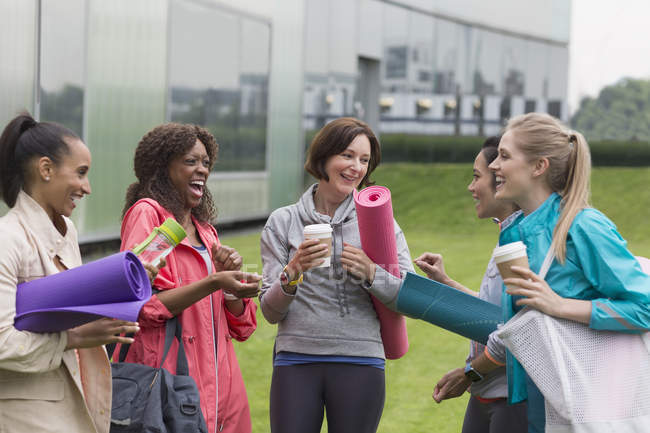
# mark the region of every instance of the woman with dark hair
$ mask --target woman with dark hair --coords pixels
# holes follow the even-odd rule
[[[481,433],[500,432],[525,433],[527,429],[526,402],[511,405],[507,403],[508,392],[506,375],[503,367],[482,376],[474,374],[469,367],[471,361],[484,352],[485,346],[475,341],[471,341],[469,354],[465,367],[459,367],[448,372],[439,380],[434,389],[433,398],[438,404],[446,399],[457,397],[469,389],[471,394],[466,411],[462,429],[462,433]],[[481,219],[490,218],[498,224],[501,231],[507,229],[521,214],[516,205],[510,201],[500,201],[495,199],[496,185],[496,177],[487,166],[497,158],[500,137],[488,137],[476,158],[473,167],[473,177],[468,189],[474,199],[477,217]],[[497,305],[501,305],[503,281],[492,257],[489,262],[478,293],[467,288],[447,275],[444,268],[442,255],[426,252],[415,260],[416,265],[426,273],[429,278],[448,285]]]
[[[402,281],[371,261],[360,247],[360,238],[353,193],[358,187],[371,184],[369,177],[380,161],[379,143],[373,132],[365,123],[353,118],[340,118],[329,123],[319,131],[310,145],[305,168],[319,181],[308,189],[297,203],[275,210],[269,218],[262,232],[261,247],[263,266],[263,285],[259,304],[268,322],[278,324],[270,398],[270,419],[272,433],[320,433],[325,409],[329,432],[371,433],[377,430],[385,400],[384,353],[378,318],[369,295],[373,295],[393,310]],[[327,246],[317,239],[303,240],[303,227],[312,224],[330,224],[333,230],[331,267],[318,267],[327,253]],[[413,270],[407,245],[402,231],[395,222],[395,233],[401,275]]]
[[[210,171],[216,160],[218,147],[214,137],[205,129],[195,125],[169,123],[154,128],[142,138],[136,149],[134,163],[137,181],[128,188],[122,225],[122,249],[126,249],[144,240],[150,232],[170,216],[183,226],[187,236],[166,258],[167,266],[161,269],[153,285],[159,291],[144,306],[138,319],[142,330],[131,346],[125,361],[157,367],[162,360],[166,321],[175,316],[180,318],[190,374],[198,385],[202,410],[210,432],[246,433],[251,431],[250,411],[243,381],[231,339],[245,341],[256,328],[256,304],[249,298],[257,296],[260,276],[240,271],[243,259],[235,250],[220,244],[216,231],[210,222],[215,216],[214,203],[206,185]],[[163,366],[175,374],[177,344],[175,342]]]
[[[79,199],[91,192],[88,176],[91,160],[89,149],[75,133],[59,124],[36,121],[25,112],[10,121],[0,137],[0,184],[3,200],[11,209],[0,221],[0,236],[4,243],[0,251],[0,430],[21,433],[43,432],[108,433],[110,425],[111,391],[111,369],[103,344],[132,342],[132,338],[120,337],[119,333],[133,333],[139,330],[137,323],[108,319],[101,319],[63,332],[37,333],[16,330],[13,325],[16,312],[16,292],[18,284],[82,265],[75,227],[69,218]]]

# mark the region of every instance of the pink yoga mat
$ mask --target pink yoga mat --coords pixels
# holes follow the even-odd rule
[[[400,277],[390,189],[380,186],[370,186],[354,194],[359,229],[362,248],[371,260],[395,276]],[[405,317],[389,309],[372,295],[371,297],[381,325],[381,335],[387,359],[399,359],[408,351],[408,338]]]

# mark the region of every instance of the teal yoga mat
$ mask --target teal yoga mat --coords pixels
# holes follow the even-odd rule
[[[418,275],[409,272],[401,285],[397,301],[397,311],[412,318],[424,320],[435,325],[483,344],[486,344],[489,334],[495,330],[498,324],[502,323],[502,315],[500,307],[448,286]]]

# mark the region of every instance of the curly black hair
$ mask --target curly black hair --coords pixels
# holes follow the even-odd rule
[[[169,175],[169,166],[173,159],[186,153],[195,145],[197,139],[203,143],[209,158],[211,169],[216,161],[218,152],[218,145],[213,135],[207,130],[197,125],[173,123],[166,123],[156,127],[143,136],[136,149],[134,160],[134,170],[138,181],[130,185],[127,190],[122,218],[134,203],[143,198],[151,198],[155,200],[168,210],[180,221],[183,211],[183,201],[179,193],[173,185]],[[192,215],[200,222],[211,222],[216,216],[216,209],[210,192],[206,187],[203,196],[199,205],[192,209]]]

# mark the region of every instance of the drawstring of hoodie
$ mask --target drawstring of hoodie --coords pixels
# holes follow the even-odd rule
[[[348,304],[347,295],[344,282],[344,270],[340,262],[340,256],[342,255],[343,243],[343,226],[342,222],[337,224],[332,224],[333,232],[334,232],[332,249],[333,247],[333,267],[336,286],[337,301],[339,306],[339,313],[340,317],[344,317],[345,315],[350,313]],[[340,238],[340,241],[335,242],[333,241]]]

